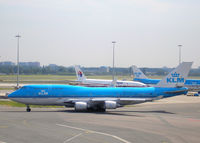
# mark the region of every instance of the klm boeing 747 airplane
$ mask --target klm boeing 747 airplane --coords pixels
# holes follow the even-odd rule
[[[133,71],[135,78],[132,80],[137,81],[138,81],[151,86],[154,86],[162,80],[159,79],[151,79],[149,78],[145,75],[144,74],[142,71],[135,66],[132,66]],[[188,88],[191,91],[200,91],[200,80],[192,79],[187,79],[185,82],[184,86]],[[176,76],[181,76],[177,74],[178,75],[173,75]]]
[[[141,88],[133,87],[120,88],[116,87],[86,87],[66,85],[26,85],[12,93],[8,95],[8,98],[15,101],[26,104],[27,106],[27,112],[31,111],[29,105],[59,105],[67,107],[74,107],[76,111],[83,110],[91,110],[104,111],[107,109],[114,109],[119,107],[123,107],[125,105],[142,103],[146,102],[174,96],[184,94],[186,94],[188,89],[185,87],[183,87],[184,81],[188,74],[192,64],[191,62],[185,62],[180,65],[167,76],[157,84],[157,87],[145,87]],[[175,74],[179,74],[181,76],[177,77],[171,76]],[[178,82],[171,82],[176,81]]]

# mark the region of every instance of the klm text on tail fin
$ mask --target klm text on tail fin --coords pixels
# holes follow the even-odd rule
[[[180,87],[184,86],[185,81],[188,76],[190,70],[193,62],[184,62],[182,63],[176,68],[160,81],[156,86],[157,87]]]

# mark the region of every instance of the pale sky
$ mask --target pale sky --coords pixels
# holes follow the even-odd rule
[[[128,67],[135,64],[139,67],[164,67],[162,66],[174,67],[178,65],[178,45],[182,43],[182,61],[194,61],[193,68],[200,66],[200,0],[0,0],[0,61],[11,61],[16,62],[16,50],[17,42],[15,35],[19,33],[22,37],[20,40],[20,61],[39,61],[42,65],[55,64],[67,66],[75,65],[81,65],[87,67],[91,66],[95,67],[104,65],[107,66],[112,66],[112,40],[116,41],[115,56],[115,62],[117,67]]]

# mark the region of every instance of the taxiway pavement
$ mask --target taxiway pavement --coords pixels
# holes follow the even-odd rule
[[[94,143],[145,143],[149,142],[156,143],[200,143],[200,102],[180,102],[163,102],[137,105],[129,107],[125,107],[113,110],[108,110],[104,113],[92,112],[75,112],[74,109],[62,108],[32,108],[32,112],[25,112],[25,108],[0,106],[0,143],[25,143],[29,142],[56,143],[80,143],[78,142],[87,143],[91,142]],[[198,97],[190,97],[182,96],[185,100],[200,101]]]

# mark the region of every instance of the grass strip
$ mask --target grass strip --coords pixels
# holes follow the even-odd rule
[[[0,90],[15,90],[15,88],[13,87],[0,87]]]
[[[24,104],[13,101],[0,101],[0,106],[3,105],[3,106],[16,107],[26,107],[26,105]],[[43,108],[41,107],[50,108],[64,108],[64,106],[49,106],[35,105],[30,105],[30,107],[37,108]]]

